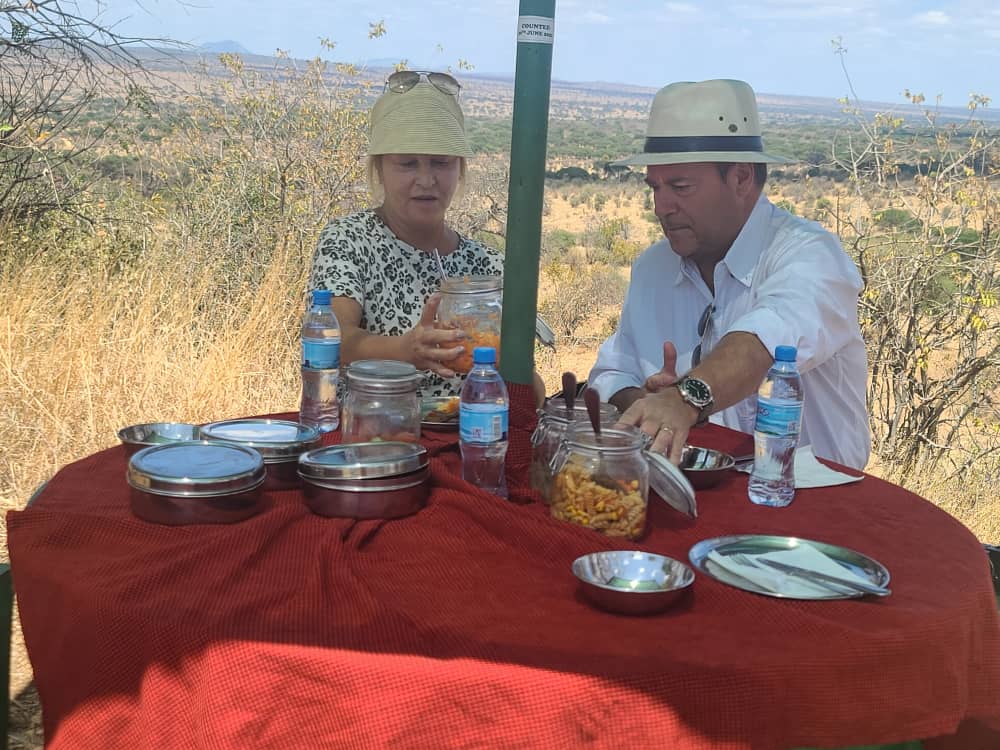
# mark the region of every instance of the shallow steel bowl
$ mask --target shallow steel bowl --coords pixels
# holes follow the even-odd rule
[[[686,446],[681,459],[680,468],[694,489],[706,489],[717,485],[735,465],[735,460],[731,455],[712,449],[695,446]]]
[[[130,456],[140,449],[155,445],[186,441],[198,440],[200,436],[200,426],[194,424],[180,423],[157,422],[133,425],[120,429],[117,434]]]
[[[573,574],[579,579],[583,592],[598,607],[616,613],[634,615],[650,614],[664,610],[684,594],[694,580],[694,572],[689,566],[672,558],[642,551],[616,550],[591,553],[577,558],[572,565]]]

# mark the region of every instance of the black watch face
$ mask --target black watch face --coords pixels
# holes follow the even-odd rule
[[[709,387],[702,381],[695,379],[688,379],[684,381],[685,391],[696,401],[701,404],[708,404],[711,400],[711,393]]]

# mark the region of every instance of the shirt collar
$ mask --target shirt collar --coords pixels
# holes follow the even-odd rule
[[[765,244],[766,235],[770,222],[773,206],[763,193],[759,197],[751,213],[740,232],[722,261],[726,266],[733,277],[748,287],[751,283],[753,272]]]

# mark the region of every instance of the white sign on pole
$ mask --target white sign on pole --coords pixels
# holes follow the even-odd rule
[[[539,43],[552,45],[554,38],[554,19],[540,16],[519,16],[518,25],[517,42]]]

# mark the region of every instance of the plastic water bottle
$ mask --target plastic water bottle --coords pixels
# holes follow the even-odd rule
[[[302,378],[302,393],[300,409],[300,421],[324,432],[335,430],[340,423],[340,407],[338,395],[338,383],[340,360],[340,326],[330,304],[331,294],[329,290],[318,289],[313,291],[312,302],[305,315],[301,332],[302,354],[301,370]]]
[[[459,428],[463,479],[496,495],[506,498],[508,493],[505,476],[505,461],[508,443],[509,399],[505,383],[496,369],[496,351],[494,347],[476,347],[473,352],[473,366],[467,376],[461,392],[459,411]]]
[[[800,432],[803,392],[801,378],[796,365],[796,348],[791,346],[778,346],[775,351],[775,360],[759,389],[754,437],[755,447],[754,462],[748,489],[749,499],[756,504],[783,508],[791,503],[795,494],[794,471],[794,458]]]

